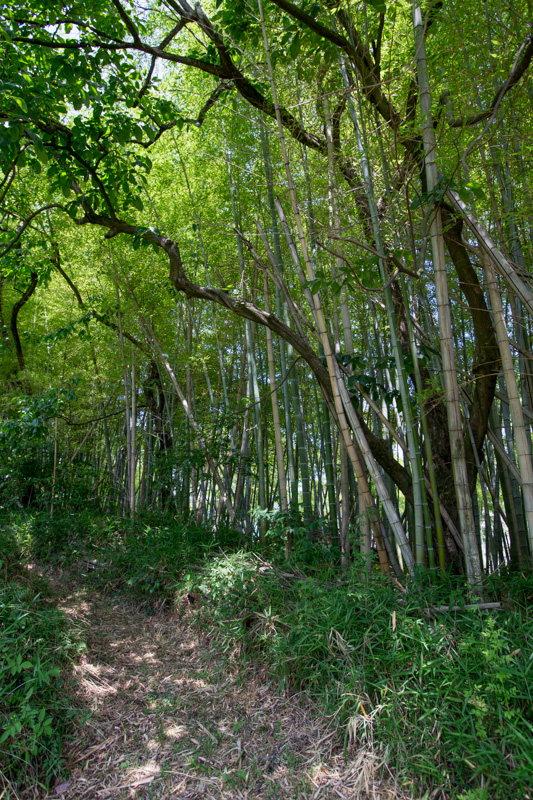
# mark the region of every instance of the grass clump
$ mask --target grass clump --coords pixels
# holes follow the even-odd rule
[[[233,543],[237,534],[231,529],[222,528],[215,533],[209,528],[190,522],[183,522],[169,518],[147,517],[136,521],[120,520],[109,520],[107,541],[92,551],[99,554],[97,567],[91,574],[92,581],[107,591],[128,593],[147,606],[171,605],[174,599],[176,584],[183,578],[184,570],[198,568],[209,555]]]
[[[22,563],[20,550],[11,530],[5,528],[0,531],[0,632],[0,759],[4,779],[15,787],[37,782],[47,787],[60,770],[63,743],[75,712],[69,704],[68,684],[71,664],[83,646],[76,634],[70,629],[65,615],[54,607],[46,596],[46,587],[29,576]]]

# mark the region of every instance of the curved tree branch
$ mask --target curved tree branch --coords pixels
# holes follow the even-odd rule
[[[349,30],[350,38],[346,38],[334,30],[322,24],[289,0],[271,0],[275,5],[305,25],[316,34],[337,46],[346,54],[353,64],[360,76],[364,93],[369,101],[377,108],[381,116],[392,125],[396,130],[402,121],[400,115],[382,90],[378,70],[368,49],[353,27],[349,15],[342,9],[337,12],[337,17],[345,29]]]
[[[19,241],[23,233],[30,224],[37,216],[46,211],[52,209],[64,209],[61,205],[53,202],[52,204],[48,204],[40,208],[33,212],[19,224],[12,240],[0,250],[0,258],[4,257]]]

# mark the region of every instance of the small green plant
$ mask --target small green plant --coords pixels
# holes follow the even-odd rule
[[[488,790],[484,788],[477,788],[468,791],[464,793],[458,795],[458,800],[489,800]]]
[[[299,563],[314,564],[321,567],[323,562],[331,563],[339,560],[340,552],[328,542],[322,534],[322,530],[327,528],[323,520],[318,519],[306,525],[299,510],[294,508],[283,511],[270,511],[256,508],[253,515],[256,521],[266,520],[268,527],[264,534],[261,548],[264,554],[278,560],[283,559],[286,551],[287,542],[289,543],[290,559]]]

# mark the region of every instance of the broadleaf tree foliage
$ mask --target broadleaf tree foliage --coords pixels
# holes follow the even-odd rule
[[[4,494],[16,502],[69,503],[74,487],[89,501],[130,511],[155,506],[216,521],[226,516],[247,536],[265,535],[271,513],[301,514],[310,542],[323,538],[349,563],[351,549],[376,550],[383,570],[463,570],[472,585],[501,564],[524,568],[531,560],[533,540],[531,317],[532,204],[530,187],[533,41],[528,4],[433,2],[305,2],[244,0],[189,4],[188,0],[56,2],[28,1],[2,5],[0,303],[2,335],[2,447],[12,454],[2,476]],[[18,430],[39,419],[22,455],[11,446]],[[47,413],[40,418],[35,401],[42,396]]]

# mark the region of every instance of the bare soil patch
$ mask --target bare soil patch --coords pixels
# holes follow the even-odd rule
[[[74,586],[59,606],[75,621],[84,627],[87,650],[74,672],[81,715],[76,736],[69,746],[66,758],[71,777],[57,784],[47,798],[70,800],[115,800],[159,798],[178,800],[210,800],[286,798],[292,800],[371,800],[408,800],[409,796],[390,781],[383,780],[382,760],[372,746],[353,747],[347,759],[337,731],[313,710],[306,695],[283,697],[254,670],[235,673],[212,648],[207,637],[201,637],[185,622],[164,611],[148,616],[145,610],[127,600],[102,598]],[[30,791],[22,798],[45,798]]]

